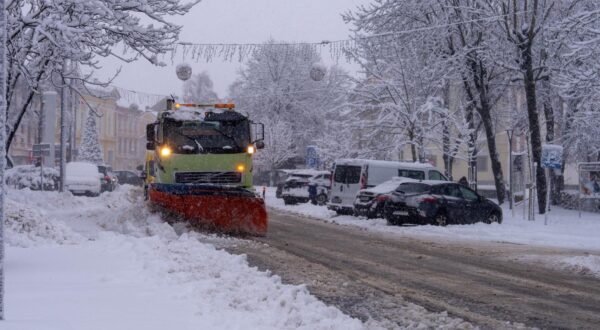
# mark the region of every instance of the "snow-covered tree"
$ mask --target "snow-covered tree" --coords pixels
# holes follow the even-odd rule
[[[262,164],[270,169],[270,186],[275,185],[273,180],[276,173],[272,170],[280,168],[295,156],[295,150],[293,147],[293,138],[291,129],[291,125],[288,121],[284,120],[279,116],[263,117],[263,124],[265,124],[265,140],[264,140],[266,147],[258,152],[256,156],[257,164]]]
[[[193,75],[190,80],[185,81],[183,89],[183,97],[185,102],[196,103],[205,103],[217,101],[218,99],[217,93],[214,92],[213,87],[213,83],[208,73],[205,71],[198,74]]]
[[[403,1],[381,0],[370,6],[361,7],[357,10],[344,16],[347,22],[355,24],[355,41],[365,49],[396,49],[387,56],[376,55],[372,61],[388,66],[412,59],[409,64],[402,65],[403,70],[395,69],[408,77],[405,83],[401,78],[397,78],[396,90],[403,92],[399,87],[406,85],[423,86],[416,91],[425,90],[419,97],[417,104],[423,104],[427,97],[435,96],[439,97],[443,88],[437,81],[458,82],[462,85],[465,108],[464,115],[467,123],[469,134],[467,145],[470,166],[474,168],[476,164],[478,125],[482,124],[485,134],[499,202],[503,202],[505,194],[503,175],[496,144],[496,129],[494,119],[495,104],[501,96],[508,81],[505,71],[495,60],[494,55],[497,49],[491,47],[500,42],[501,37],[489,22],[484,2],[480,0],[415,0]],[[408,139],[413,144],[418,143],[421,138],[416,125],[412,126],[416,129],[407,129],[411,136],[417,137],[417,143]],[[423,127],[428,132],[427,125],[431,124],[428,119]],[[401,74],[393,74],[392,77],[401,77]],[[418,81],[432,81],[424,84]],[[396,91],[390,87],[391,93]],[[366,79],[372,78],[367,74]]]
[[[287,158],[288,161],[294,157],[303,157],[307,145],[314,145],[325,133],[325,117],[331,116],[343,106],[347,90],[348,77],[346,73],[336,68],[331,68],[322,80],[316,81],[311,78],[310,72],[315,63],[319,63],[321,59],[313,48],[300,46],[274,45],[256,50],[240,72],[238,80],[230,87],[230,95],[239,110],[251,114],[253,120],[267,124],[266,135],[273,129],[272,136],[276,138],[283,135],[288,137],[291,142],[284,148],[266,145],[259,153],[273,153],[268,159],[278,159]],[[278,166],[283,163],[265,162],[265,166]],[[259,156],[257,160],[261,161],[265,159]],[[285,129],[286,133],[278,131]],[[274,40],[269,43],[275,44]]]
[[[389,149],[384,158],[396,158],[405,144],[410,146],[412,161],[424,161],[428,133],[441,122],[435,122],[434,112],[445,111],[442,107],[432,106],[432,101],[442,88],[443,72],[436,71],[437,67],[424,66],[427,57],[419,46],[411,42],[409,38],[389,42],[373,42],[359,38],[357,50],[350,51],[350,55],[360,64],[364,78],[357,83],[353,91],[353,105],[356,117],[360,120],[364,137],[373,143],[373,148],[377,145]],[[357,20],[356,24],[360,25],[363,23]]]
[[[78,153],[78,160],[83,161],[90,162],[98,165],[104,163],[103,156],[102,148],[101,144],[99,140],[99,131],[97,127],[96,119],[96,115],[90,110],[86,117],[85,123],[82,134],[82,139]]]
[[[34,96],[39,90],[43,83],[56,87],[63,85],[63,77],[73,78],[79,82],[78,86],[82,86],[81,82],[91,82],[90,75],[77,75],[73,68],[78,68],[89,72],[99,68],[98,57],[114,57],[128,63],[142,57],[155,65],[161,65],[156,56],[170,50],[177,39],[181,28],[168,20],[168,16],[185,14],[200,0],[193,0],[185,4],[171,0],[157,0],[153,1],[135,0],[126,2],[106,0],[81,0],[58,1],[30,0],[15,0],[7,3],[6,12],[8,19],[7,57],[8,61],[6,99],[8,103],[8,119],[6,125],[8,136],[5,146],[7,150]],[[23,81],[29,88],[24,97],[25,101],[18,107],[10,106],[15,96],[16,85]]]

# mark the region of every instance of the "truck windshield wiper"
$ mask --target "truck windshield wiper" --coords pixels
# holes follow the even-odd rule
[[[238,149],[243,149],[243,147],[240,147],[240,146],[232,135],[229,135],[227,134],[223,131],[215,127],[211,128],[213,129],[219,133],[223,136],[231,140]],[[223,149],[225,149],[224,146]]]
[[[204,149],[200,143],[198,142],[196,138],[189,136],[178,131],[174,130],[173,132],[192,141],[194,142],[200,151],[204,150]]]

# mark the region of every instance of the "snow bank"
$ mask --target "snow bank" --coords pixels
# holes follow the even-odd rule
[[[24,191],[9,191],[7,206],[7,237],[9,241],[6,264],[7,279],[6,290],[7,321],[3,323],[3,329],[213,329],[360,329],[365,327],[362,323],[319,301],[303,286],[284,285],[278,277],[248,266],[245,256],[232,255],[204,241],[231,243],[232,239],[204,235],[164,223],[158,214],[150,214],[141,198],[141,192],[132,187],[121,186],[114,193],[104,193],[99,198],[75,197],[70,194]]]
[[[5,236],[6,242],[9,246],[22,247],[27,247],[51,244],[73,244],[83,242],[83,237],[73,231],[61,222],[56,222],[48,221],[47,216],[42,210],[30,207],[29,205],[9,199],[6,202],[5,225]]]
[[[26,188],[39,190],[42,179],[44,184],[44,189],[49,190],[53,190],[60,174],[56,169],[45,167],[43,169],[43,180],[41,177],[41,167],[36,167],[33,165],[21,165],[5,170],[5,176],[6,184],[9,186],[20,189]]]
[[[526,255],[518,259],[527,262],[531,262],[542,263],[544,266],[556,269],[562,269],[569,272],[582,275],[600,277],[600,256],[587,253],[583,255],[568,255],[570,256],[558,255],[543,256],[537,255]]]

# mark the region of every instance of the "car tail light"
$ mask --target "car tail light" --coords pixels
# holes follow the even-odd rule
[[[110,181],[110,177],[107,175],[103,178],[107,181]]]
[[[389,196],[387,195],[380,195],[376,197],[376,201],[379,202],[383,202],[389,199]]]
[[[420,199],[419,200],[420,203],[427,203],[432,204],[437,203],[437,198],[436,198],[432,196],[428,196]]]

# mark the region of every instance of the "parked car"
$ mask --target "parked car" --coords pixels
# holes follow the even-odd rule
[[[331,173],[328,171],[320,171],[307,169],[305,170],[295,170],[289,173],[288,177],[284,183],[282,190],[282,197],[286,205],[300,203],[305,203],[309,201],[309,185],[314,184],[316,187],[316,202],[321,205],[326,204],[330,182]]]
[[[354,214],[358,216],[365,216],[370,219],[373,218],[384,218],[384,205],[386,200],[389,199],[389,196],[402,182],[417,181],[412,179],[401,177],[394,177],[391,179],[371,188],[361,189],[358,193],[354,203]]]
[[[498,205],[478,194],[469,188],[456,183],[435,181],[422,181],[401,183],[386,202],[384,207],[384,211],[388,224],[399,225],[406,223],[429,224],[444,226],[448,224],[462,224],[482,221],[488,223],[502,223],[502,210]]]
[[[65,179],[65,189],[68,190],[75,195],[79,195],[98,196],[101,191],[101,181],[103,180],[103,176],[99,171],[97,166],[91,163],[83,162],[71,162],[66,164]]]
[[[143,186],[143,180],[139,175],[132,171],[115,171],[114,173],[117,177],[119,185],[120,184],[127,184],[137,186]]]
[[[17,189],[21,189],[28,188],[32,190],[40,190],[42,181],[41,176],[42,169],[40,166],[28,165],[18,165],[6,170],[5,175],[6,184]],[[58,170],[50,167],[43,167],[43,189],[47,191],[58,189],[60,175]]]
[[[283,188],[285,181],[290,175],[292,173],[298,170],[294,170],[284,169],[282,170],[278,170],[277,173],[278,180],[276,184],[276,192],[275,196],[280,199],[282,198]]]
[[[98,165],[97,167],[99,172],[103,175],[102,179],[101,192],[103,192],[107,191],[111,192],[115,190],[118,184],[118,180],[116,175],[112,172],[112,167],[107,165]]]
[[[339,214],[351,214],[354,210],[354,202],[360,189],[364,189],[376,186],[396,176],[409,178],[419,180],[446,180],[448,179],[430,164],[358,159],[343,159],[335,161],[333,179],[329,201],[328,208],[335,211]]]

